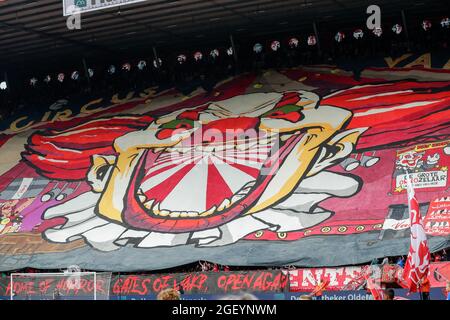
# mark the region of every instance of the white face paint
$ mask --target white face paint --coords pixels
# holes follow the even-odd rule
[[[439,162],[440,158],[440,157],[439,153],[436,153],[432,155],[428,155],[427,158],[427,164],[431,165],[435,165]]]

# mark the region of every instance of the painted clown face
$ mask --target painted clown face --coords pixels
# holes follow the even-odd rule
[[[423,155],[423,153],[417,153],[413,151],[409,151],[399,155],[399,160],[398,158],[397,164],[401,166],[402,167],[411,168],[415,168],[419,163]]]
[[[439,153],[436,153],[432,155],[428,155],[427,158],[427,164],[433,165],[437,165],[440,159],[440,157]]]
[[[145,130],[135,131],[116,139],[115,148],[119,156],[114,159],[96,157],[88,177],[95,190],[102,193],[98,207],[100,215],[115,221],[128,224],[138,229],[166,232],[188,232],[218,226],[240,216],[257,212],[269,207],[286,197],[307,174],[309,167],[319,151],[322,144],[336,133],[350,116],[348,111],[336,108],[318,107],[319,96],[308,92],[293,92],[282,95],[277,93],[260,93],[237,97],[191,109],[184,109],[156,119]],[[324,118],[333,119],[327,123],[322,122]],[[324,115],[332,113],[332,117]]]
[[[45,219],[63,216],[68,220],[66,224],[46,231],[45,236],[52,241],[63,242],[82,237],[95,246],[108,250],[126,242],[126,238],[144,238],[138,246],[145,247],[157,246],[166,241],[171,246],[198,239],[200,244],[207,245],[214,239],[217,245],[235,242],[251,232],[268,228],[281,231],[297,230],[317,224],[330,217],[332,213],[318,208],[317,203],[333,196],[348,196],[357,192],[358,181],[342,175],[323,171],[350,154],[362,130],[356,129],[344,131],[343,127],[351,117],[351,112],[341,108],[319,104],[319,97],[312,92],[296,91],[283,93],[253,93],[177,111],[157,118],[148,117],[147,127],[118,136],[114,141],[114,154],[93,154],[87,178],[92,190],[66,202],[50,208],[43,214]],[[318,187],[327,180],[328,190]],[[68,139],[64,133],[58,139]],[[112,238],[99,241],[106,235]]]

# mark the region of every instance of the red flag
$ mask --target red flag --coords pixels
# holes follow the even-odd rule
[[[427,277],[428,276],[430,260],[430,254],[427,242],[426,234],[423,225],[418,202],[413,188],[411,184],[410,177],[407,177],[407,188],[409,204],[410,218],[411,243],[407,260],[403,272],[403,278],[407,285],[410,292],[415,292],[420,291],[420,287]]]
[[[376,300],[384,300],[384,291],[381,287],[378,282],[373,279],[370,275],[366,274],[365,276],[366,282],[366,289],[369,290],[375,301]]]

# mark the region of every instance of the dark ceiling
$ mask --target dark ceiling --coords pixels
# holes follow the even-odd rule
[[[228,41],[229,34],[233,34],[237,37],[250,37],[277,32],[286,32],[303,30],[312,31],[312,22],[316,21],[320,32],[332,24],[347,23],[354,21],[363,24],[367,16],[365,12],[368,5],[375,1],[347,0],[188,0],[173,1],[151,0],[135,4],[82,14],[81,30],[68,30],[62,8],[62,0],[4,0],[0,5],[0,64],[4,67],[22,64],[31,61],[44,61],[48,63],[60,58],[101,55],[118,55],[131,51],[147,50],[153,46],[159,48],[207,43],[218,41]],[[430,14],[441,14],[448,9],[448,1],[379,0],[375,2],[382,8],[382,17],[400,17],[400,10],[404,8],[408,17]]]

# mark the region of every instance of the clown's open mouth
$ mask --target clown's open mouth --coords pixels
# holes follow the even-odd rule
[[[262,194],[278,171],[284,160],[296,145],[305,137],[305,133],[297,132],[293,134],[267,135],[243,141],[233,140],[218,144],[204,144],[195,146],[184,143],[164,150],[146,150],[142,155],[136,168],[137,173],[127,195],[124,220],[134,227],[140,229],[146,229],[151,225],[152,229],[159,231],[184,232],[214,227],[227,222],[245,213]]]
[[[200,246],[215,246],[233,243],[256,231],[269,229],[273,231],[286,232],[308,228],[329,218],[333,213],[317,205],[330,197],[347,197],[357,192],[359,184],[356,179],[325,171],[351,153],[363,129],[341,130],[352,114],[348,110],[327,106],[318,107],[319,96],[307,92],[255,93],[177,111],[155,118],[146,118],[145,128],[135,128],[115,138],[113,148],[92,155],[87,176],[91,190],[45,211],[44,218],[65,217],[66,223],[46,229],[45,235],[50,241],[61,242],[70,241],[82,237],[90,244],[102,250],[114,250],[131,242],[140,247],[172,246],[196,243]],[[56,138],[66,141],[65,132]]]

